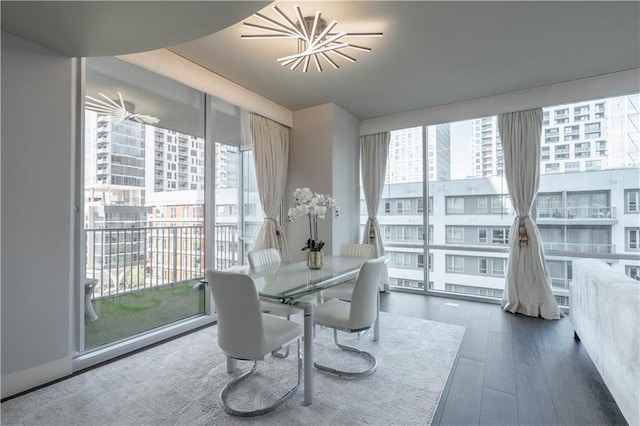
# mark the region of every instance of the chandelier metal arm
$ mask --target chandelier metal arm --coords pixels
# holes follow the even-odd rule
[[[312,23],[311,38],[313,39],[318,37],[315,37],[317,29],[318,29],[318,24],[320,21],[321,17],[321,13],[320,11],[316,11],[316,13],[314,17],[313,24]]]
[[[316,54],[314,54],[313,57],[316,67],[318,71],[318,72],[322,72],[322,68],[318,59],[318,55]]]
[[[291,27],[286,26],[262,14],[256,12],[255,16],[256,16],[268,23],[270,23],[280,28],[293,35],[295,35],[302,36],[302,35],[299,29],[294,25]],[[247,23],[242,23],[245,24]]]
[[[294,8],[296,14],[303,34],[305,39],[308,43],[312,43],[311,35],[307,31],[306,25],[304,25],[304,18],[301,11],[300,7],[296,5]]]
[[[321,40],[326,37],[330,30],[333,29],[334,26],[337,25],[337,21],[334,20],[330,22],[326,27],[316,38],[317,40]]]
[[[280,60],[280,65],[282,66],[286,66],[297,60],[300,60],[300,58],[289,58],[289,59],[281,61]]]
[[[324,52],[335,51],[338,49],[346,47],[347,45],[346,43],[342,43],[334,46],[329,46],[316,50],[312,52],[308,52],[306,51],[301,53],[280,58],[277,59],[278,62],[282,62],[291,59],[295,59],[301,57],[303,58],[310,55]]]
[[[296,37],[292,37],[291,35],[279,34],[256,34],[254,35],[241,35],[242,40],[243,39],[285,39],[298,38]]]
[[[348,43],[347,47],[357,50],[369,52],[373,49],[366,47],[357,45],[349,44]]]
[[[305,74],[308,70],[310,60],[310,56],[305,56],[304,61],[303,68],[303,72],[305,72]]]
[[[322,52],[321,51],[320,55],[331,64],[334,68],[335,69],[339,69],[339,65],[330,58],[326,53]]]
[[[295,60],[293,64],[290,68],[291,70],[295,70],[303,60],[304,58],[304,56],[301,56]]]
[[[333,53],[346,59],[351,62],[356,62],[356,59],[338,50],[334,50]]]
[[[272,28],[260,25],[248,23],[243,23],[243,26],[263,31],[275,33],[290,38],[298,38],[298,34],[294,33],[287,29],[283,30],[278,29],[276,28]]]
[[[347,37],[355,37],[353,38],[362,37],[369,37],[367,38],[374,37],[382,37],[384,33],[378,32],[374,33],[348,33],[344,36]],[[331,35],[333,34],[329,34],[327,35]]]
[[[286,21],[295,32],[300,34],[300,36],[304,38],[304,36],[300,31],[296,25],[279,9],[277,5],[274,5],[272,8],[280,17]]]
[[[327,45],[330,45],[337,42],[337,40],[338,40],[343,37],[345,33],[339,33],[334,36],[335,37],[328,38],[321,42],[310,45],[307,51],[315,51]],[[318,39],[316,40],[320,40],[322,39]]]

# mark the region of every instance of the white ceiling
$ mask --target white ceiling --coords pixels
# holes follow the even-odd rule
[[[240,34],[256,33],[242,27],[241,19],[267,4],[263,2],[34,2],[31,8],[5,7],[7,3],[26,3],[2,1],[2,29],[73,56],[79,51],[99,50],[104,54],[133,53],[133,49],[161,42],[164,47],[292,110],[332,102],[361,119],[365,119],[495,95],[640,67],[640,2],[587,1],[485,2],[381,1],[277,2],[282,11],[294,19],[294,4],[299,4],[305,16],[320,10],[327,21],[338,20],[335,31],[360,32],[383,31],[383,38],[357,40],[359,44],[372,47],[372,53],[352,51],[357,60],[355,64],[339,59],[340,69],[324,66],[325,71],[319,74],[312,66],[307,74],[281,67],[275,58],[296,53],[296,42],[292,40],[241,40]],[[127,25],[138,31],[126,46],[130,52],[122,52],[124,41],[102,36],[103,27],[116,27],[118,33],[125,33]],[[120,24],[118,16],[128,4],[145,4],[148,15],[140,8],[138,18]],[[78,24],[87,16],[92,16],[93,26]],[[276,19],[275,13],[267,5],[262,13]],[[45,5],[51,3],[59,5],[54,15]],[[64,7],[76,12],[66,15],[61,11]],[[248,16],[247,21],[260,24],[259,20]],[[60,45],[44,44],[55,38]],[[82,14],[77,13],[78,4],[82,4]],[[194,40],[207,32],[213,34]],[[55,36],[63,30],[65,37]]]
[[[195,39],[226,28],[268,4],[268,1],[1,1],[0,5],[2,14],[2,30],[73,57],[111,56],[157,49]]]

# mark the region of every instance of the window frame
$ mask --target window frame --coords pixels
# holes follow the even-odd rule
[[[640,189],[627,189],[625,196],[625,211],[628,213],[640,213]],[[634,206],[632,209],[632,204]]]
[[[640,228],[626,228],[626,247],[627,251],[640,251]]]

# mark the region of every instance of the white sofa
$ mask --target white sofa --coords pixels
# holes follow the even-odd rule
[[[584,346],[625,418],[632,425],[640,425],[640,282],[635,280],[612,268],[603,261],[594,259],[580,259],[573,262],[573,281],[570,286],[570,318],[577,336]]]

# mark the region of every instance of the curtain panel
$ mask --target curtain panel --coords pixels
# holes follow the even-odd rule
[[[384,256],[384,246],[377,218],[377,213],[385,182],[386,169],[389,150],[390,138],[390,132],[382,132],[376,134],[361,136],[360,141],[360,151],[361,173],[363,188],[368,214],[368,219],[364,228],[362,243],[374,245],[374,257]],[[380,287],[381,291],[389,291],[389,279],[387,266],[385,265],[383,271]]]
[[[539,230],[537,226],[530,216],[532,204],[537,194],[540,175],[539,167],[542,121],[542,109],[537,109],[501,114],[498,119],[499,131],[504,155],[505,173],[510,199],[516,215],[509,234],[509,256],[502,307],[505,311],[549,319],[558,319],[563,315],[553,295]]]
[[[253,149],[258,193],[265,218],[257,235],[254,246],[254,250],[274,248],[280,251],[283,262],[287,263],[290,259],[290,253],[283,230],[278,221],[286,185],[289,149],[289,131],[287,127],[253,113],[249,115],[249,132]]]

